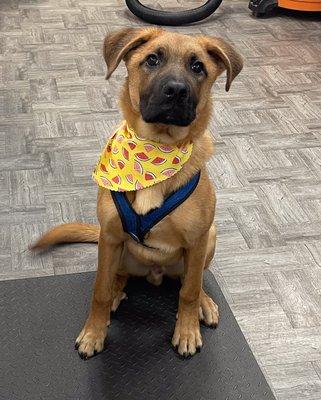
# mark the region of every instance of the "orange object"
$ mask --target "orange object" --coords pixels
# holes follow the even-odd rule
[[[314,12],[317,11],[321,11],[321,0],[307,0],[309,1],[301,0],[278,0],[278,5],[279,7],[289,9],[303,11],[310,11]]]

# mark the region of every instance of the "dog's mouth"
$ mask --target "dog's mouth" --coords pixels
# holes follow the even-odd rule
[[[170,108],[156,105],[151,107],[141,107],[141,114],[145,122],[150,123],[159,123],[169,125],[184,126],[186,127],[192,123],[196,116],[196,108],[186,107],[176,107],[174,106]]]
[[[197,99],[189,83],[183,79],[172,78],[170,77],[150,85],[150,88],[140,96],[140,112],[145,122],[150,123],[159,123],[168,125],[187,126],[193,122],[196,116]]]

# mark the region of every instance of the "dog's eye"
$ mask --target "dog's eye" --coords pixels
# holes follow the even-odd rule
[[[146,64],[149,66],[153,67],[158,65],[160,61],[158,56],[156,55],[158,54],[152,54],[148,55],[148,56],[146,60]]]
[[[204,64],[200,61],[196,61],[191,64],[191,68],[194,73],[199,74],[203,72],[204,72]]]

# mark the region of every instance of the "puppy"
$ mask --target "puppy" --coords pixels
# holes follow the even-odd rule
[[[179,172],[164,181],[143,189],[126,193],[127,199],[137,214],[143,215],[162,206],[166,197],[183,186],[200,171],[199,181],[193,193],[181,204],[155,225],[146,236],[143,244],[136,241],[125,232],[110,190],[99,186],[97,212],[100,227],[78,223],[61,225],[48,232],[31,247],[35,250],[62,242],[98,242],[98,267],[90,312],[85,324],[76,341],[76,347],[81,357],[86,359],[103,350],[111,314],[125,296],[123,290],[129,275],[145,275],[151,283],[160,284],[163,275],[180,277],[182,282],[176,323],[172,343],[179,353],[184,356],[194,355],[201,346],[200,320],[206,324],[215,327],[219,319],[218,307],[202,288],[203,270],[208,267],[214,254],[216,237],[215,228],[213,223],[216,199],[213,186],[208,176],[205,165],[213,153],[213,142],[206,130],[212,110],[211,88],[217,77],[226,70],[226,91],[230,88],[232,82],[242,69],[242,60],[239,54],[222,39],[204,36],[189,36],[167,31],[159,28],[144,28],[140,29],[126,29],[109,34],[105,39],[103,50],[108,70],[107,79],[111,76],[121,61],[125,61],[128,73],[120,98],[120,106],[127,124],[143,138],[164,145],[175,146],[184,143],[193,143],[192,154]]]

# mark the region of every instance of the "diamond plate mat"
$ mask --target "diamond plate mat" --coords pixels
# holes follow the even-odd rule
[[[105,352],[87,361],[81,360],[74,349],[74,340],[81,329],[88,311],[94,277],[93,273],[80,274],[1,282],[0,325],[1,357],[0,400],[128,400],[168,400],[275,400],[229,307],[212,274],[206,272],[205,279],[206,290],[220,306],[220,324],[216,330],[202,327],[204,347],[200,353],[189,359],[182,359],[172,350],[170,343],[175,321],[179,287],[179,281],[166,280],[161,287],[155,287],[140,278],[131,280],[126,289],[128,300],[124,301],[113,316]]]

